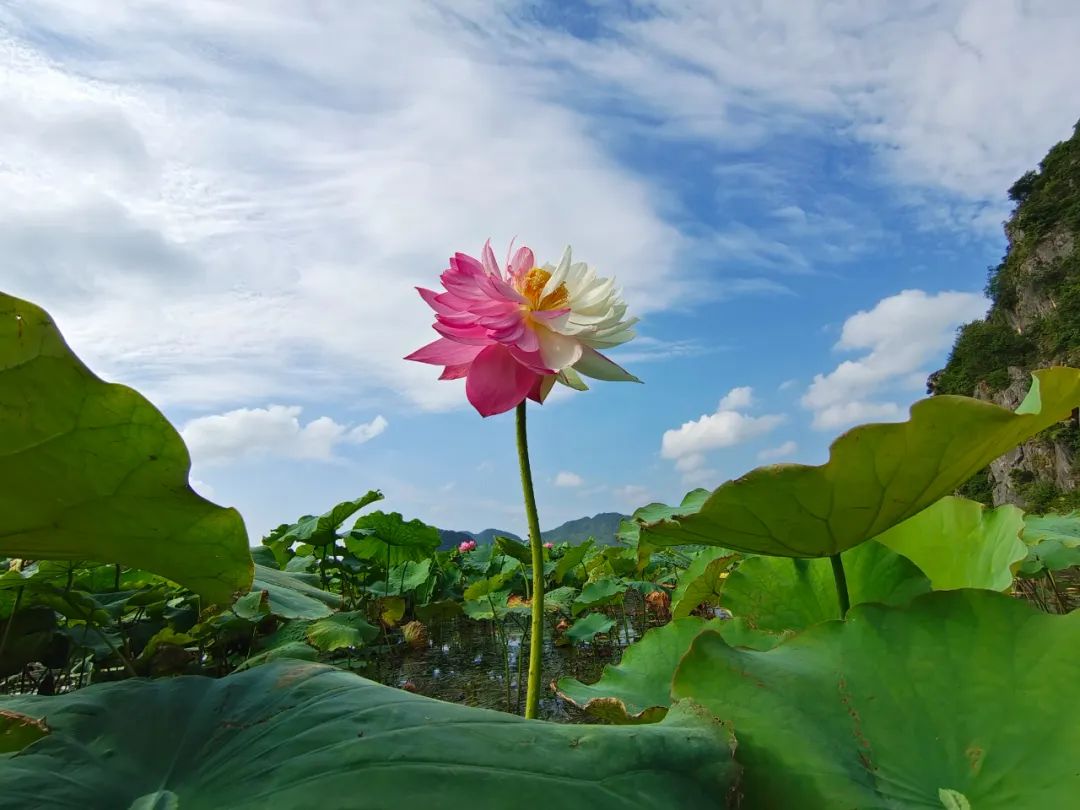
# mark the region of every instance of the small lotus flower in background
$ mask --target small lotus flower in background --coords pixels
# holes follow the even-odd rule
[[[462,553],[466,553],[476,549],[477,545],[476,540],[467,540],[460,543],[458,547],[458,551]]]
[[[547,542],[543,544],[543,545],[545,549],[549,549],[549,550],[554,548],[554,544],[551,542]]]
[[[573,263],[569,246],[558,265],[536,266],[533,250],[521,246],[507,261],[506,274],[499,266],[488,241],[483,248],[481,260],[457,252],[441,277],[445,293],[418,287],[419,295],[436,311],[434,329],[441,337],[411,354],[405,359],[445,366],[440,379],[466,378],[466,394],[471,404],[484,417],[508,411],[529,398],[542,403],[556,381],[580,391],[587,388],[580,375],[605,381],[640,381],[599,352],[631,340],[636,319],[625,319],[627,308],[611,279],[600,278],[586,263]]]

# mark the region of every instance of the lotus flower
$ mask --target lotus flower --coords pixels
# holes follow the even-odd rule
[[[476,540],[467,540],[460,543],[458,547],[458,551],[462,553],[466,553],[476,549],[477,545]]]
[[[543,544],[544,549],[549,549],[549,550],[554,548],[554,544],[551,542],[547,542]]]
[[[437,339],[405,358],[445,367],[440,379],[466,378],[466,395],[482,417],[509,411],[528,398],[542,403],[556,381],[580,391],[587,388],[579,375],[607,381],[640,381],[597,350],[618,346],[635,336],[631,328],[637,319],[625,319],[626,307],[612,280],[601,278],[585,263],[573,263],[569,246],[558,265],[536,266],[533,251],[524,246],[508,257],[506,274],[497,263],[489,242],[483,248],[481,260],[457,252],[441,277],[445,293],[418,287],[419,294],[435,311]]]

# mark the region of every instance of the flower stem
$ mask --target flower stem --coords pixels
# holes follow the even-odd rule
[[[850,600],[847,585],[846,577],[840,553],[830,555],[830,557],[840,608],[840,617],[845,618],[847,613],[850,608]]]
[[[525,718],[536,718],[538,714],[540,683],[542,675],[544,588],[543,550],[528,451],[526,423],[526,401],[522,401],[516,408],[516,423],[517,443],[523,492],[527,517],[532,561],[533,589],[532,594],[528,676],[525,711]]]

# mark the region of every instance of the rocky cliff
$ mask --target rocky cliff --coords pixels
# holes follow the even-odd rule
[[[1080,122],[1071,138],[1054,146],[1037,169],[1021,177],[1008,192],[1016,207],[1005,227],[1009,247],[1001,263],[990,271],[987,292],[993,302],[986,318],[962,327],[945,368],[929,376],[928,393],[969,395],[1015,409],[1029,388],[1031,369],[1060,365],[1080,366]],[[1074,416],[992,463],[963,488],[962,494],[991,503],[1016,503],[1034,512],[1080,507],[1080,425]]]

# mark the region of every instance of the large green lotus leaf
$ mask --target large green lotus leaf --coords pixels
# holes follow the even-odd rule
[[[579,545],[568,548],[559,559],[556,564],[554,575],[554,582],[561,583],[568,573],[582,564],[587,554],[594,548],[594,544],[593,540],[589,539]]]
[[[179,435],[159,411],[132,388],[101,381],[71,352],[51,318],[35,305],[0,293],[0,556],[30,559],[99,560],[149,570],[183,584],[212,603],[226,604],[248,589],[253,573],[244,524],[237,510],[222,508],[198,496],[189,486],[190,457]]]
[[[331,608],[341,608],[341,596],[321,589],[318,585],[319,580],[316,575],[282,571],[256,564],[254,581],[252,587],[253,591],[261,590],[267,593],[269,611],[280,617],[290,619],[317,619],[331,615]]]
[[[699,553],[682,574],[671,599],[672,616],[677,619],[689,616],[694,609],[704,602],[718,599],[735,555],[722,548],[708,548]]]
[[[332,652],[340,649],[361,647],[378,637],[379,629],[367,622],[365,615],[360,611],[337,613],[333,615],[313,622],[306,628],[306,641],[323,652]]]
[[[575,615],[585,610],[596,608],[619,601],[628,588],[628,584],[621,580],[613,578],[603,578],[585,585],[572,605],[572,611]]]
[[[663,718],[671,705],[670,688],[677,666],[695,638],[706,630],[719,631],[730,644],[758,649],[770,649],[785,638],[750,629],[742,619],[704,619],[693,616],[674,620],[665,625],[651,629],[627,649],[618,665],[605,665],[601,678],[595,684],[585,684],[571,677],[560,678],[555,686],[561,696],[594,716],[618,724],[653,723]]]
[[[1034,372],[1030,391],[1015,413],[985,401],[955,396],[937,396],[914,403],[908,422],[864,425],[843,434],[831,445],[829,462],[821,466],[785,464],[759,468],[716,489],[696,511],[649,522],[641,530],[641,542],[657,545],[701,544],[718,545],[742,551],[792,557],[827,556],[850,548],[878,535],[949,494],[987,463],[1044,429],[1065,418],[1080,402],[1080,371],[1068,368],[1054,368]]]
[[[463,595],[465,600],[481,600],[503,589],[510,580],[515,576],[515,572],[505,572],[492,577],[477,581],[465,588]]]
[[[650,536],[641,534],[641,526],[698,512],[710,495],[709,489],[699,488],[687,493],[679,505],[673,506],[657,502],[649,504],[636,510],[630,519],[621,522],[617,535],[620,539],[637,549],[637,567],[639,571],[643,570],[649,563],[653,553],[657,550],[657,546],[650,541]]]
[[[404,805],[437,808],[657,808],[716,808],[732,786],[735,773],[727,729],[687,707],[662,724],[640,728],[553,724],[429,699],[371,682],[347,672],[313,664],[274,662],[220,680],[192,677],[96,685],[59,697],[0,699],[0,706],[35,717],[47,716],[51,733],[0,763],[0,793],[6,806],[80,810],[177,806],[183,810],[312,810],[328,808],[383,810]]]
[[[930,579],[934,590],[947,590],[965,588],[1008,589],[1013,582],[1013,567],[1027,556],[1028,550],[1020,538],[1024,525],[1024,513],[1013,505],[1004,505],[989,511],[981,503],[948,495],[921,512],[876,537],[876,541],[915,562]]]
[[[1028,515],[1024,517],[1023,541],[1028,546],[1028,555],[1020,569],[1023,574],[1034,575],[1046,570],[1053,571],[1062,570],[1080,564],[1080,512],[1073,512],[1063,515],[1052,513],[1040,516]]]
[[[406,561],[392,569],[389,576],[390,594],[402,595],[415,590],[428,582],[431,575],[432,558],[426,558],[418,562]],[[374,593],[384,593],[386,589],[380,589],[378,583],[371,587]]]
[[[844,622],[832,621],[812,627],[766,653],[734,649],[717,633],[704,632],[694,642],[675,675],[672,693],[677,699],[690,696],[733,725],[739,738],[738,759],[744,767],[744,806],[800,809],[941,807],[939,791],[956,791],[978,810],[1076,807],[1080,789],[1076,755],[1080,748],[1080,706],[1062,696],[1061,688],[1080,679],[1080,614],[1058,616],[1041,613],[1020,600],[985,589],[930,592],[903,609],[869,604],[853,608]]]
[[[287,544],[304,543],[315,546],[325,545],[337,539],[336,529],[346,520],[364,507],[383,498],[382,492],[373,489],[358,499],[339,503],[322,516],[304,516],[278,538]]]
[[[405,521],[400,513],[386,513],[377,511],[360,517],[344,541],[348,550],[361,559],[370,559],[385,565],[388,557],[391,567],[407,561],[419,561],[434,554],[441,542],[437,529],[428,525],[417,519]]]
[[[753,627],[772,632],[800,629],[841,616],[831,561],[826,559],[791,559],[780,557],[753,557],[745,560],[728,576],[722,594],[722,604],[735,616],[744,618]],[[842,554],[851,605],[872,602],[901,605],[932,589],[929,580],[911,561],[872,540]]]
[[[598,634],[608,632],[615,624],[615,620],[602,613],[595,612],[589,613],[575,621],[573,625],[564,633],[567,638],[576,643],[591,642]]]
[[[526,566],[531,565],[531,548],[527,545],[507,537],[500,536],[496,536],[493,540],[495,546],[503,553],[511,557]]]

